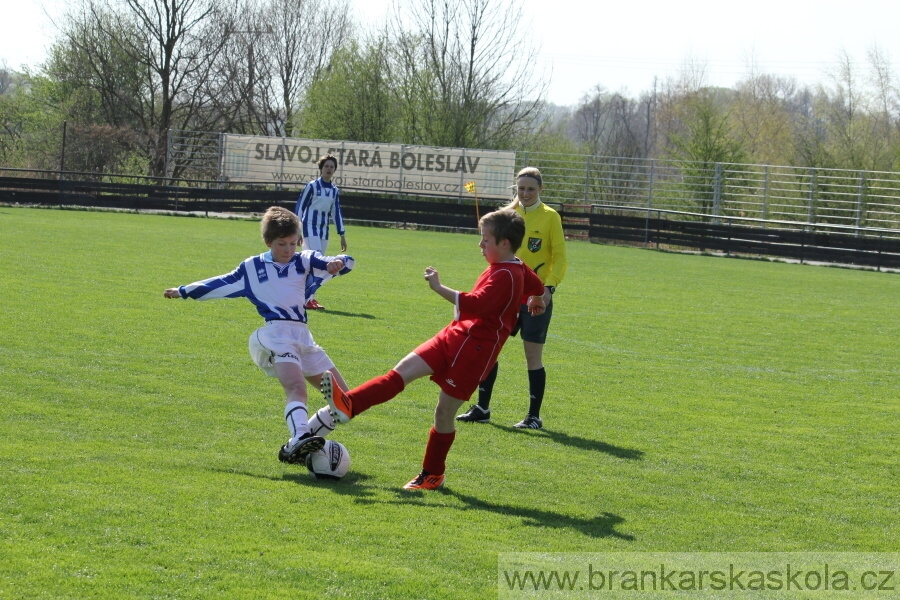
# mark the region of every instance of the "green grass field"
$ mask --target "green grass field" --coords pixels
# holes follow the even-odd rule
[[[491,425],[462,424],[448,462],[447,487],[437,493],[404,493],[399,487],[418,472],[438,390],[429,380],[416,381],[398,399],[374,409],[332,434],[353,456],[352,472],[339,483],[315,482],[302,468],[278,463],[275,453],[286,438],[281,387],[251,364],[246,338],[262,322],[247,300],[200,302],[163,299],[164,288],[231,271],[244,257],[263,251],[258,222],[0,207],[0,472],[0,598],[494,598],[498,594],[497,560],[505,552],[778,551],[897,551],[900,537],[900,274],[672,254],[571,241],[569,274],[556,295],[556,312],[544,355],[549,377],[542,432],[513,430],[527,408],[527,381],[520,341],[512,338],[503,351]],[[437,267],[446,285],[468,290],[485,265],[473,235],[351,227],[347,237],[358,269],[322,288],[318,299],[330,309],[310,316],[312,332],[353,386],[381,373],[448,322],[453,308],[430,290],[420,275],[426,265]],[[312,392],[312,410],[323,404]]]

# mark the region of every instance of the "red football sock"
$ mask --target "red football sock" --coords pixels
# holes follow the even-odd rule
[[[387,374],[374,378],[346,393],[352,403],[353,417],[374,406],[386,402],[401,393],[405,387],[405,383],[399,373],[392,369]]]
[[[448,433],[439,433],[433,426],[430,430],[423,461],[423,469],[430,474],[437,475],[442,475],[445,471],[445,464],[446,458],[454,441],[456,433],[455,431]]]

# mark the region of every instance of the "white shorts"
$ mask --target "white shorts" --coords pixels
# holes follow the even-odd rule
[[[315,343],[306,324],[298,321],[272,321],[253,332],[249,339],[249,350],[253,360],[267,375],[275,377],[274,363],[289,362],[299,365],[305,376],[314,376],[336,367],[323,349]]]
[[[330,240],[316,236],[310,236],[308,237],[304,237],[301,246],[303,250],[317,250],[325,256],[329,241]]]

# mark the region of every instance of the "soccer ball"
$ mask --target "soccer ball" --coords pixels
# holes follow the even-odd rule
[[[316,479],[335,480],[339,480],[348,472],[350,465],[350,457],[347,448],[338,442],[330,440],[326,440],[324,447],[320,450],[309,454],[306,458],[306,465],[312,477]]]

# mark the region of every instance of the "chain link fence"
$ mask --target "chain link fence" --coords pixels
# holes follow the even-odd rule
[[[685,213],[685,218],[715,221],[724,217],[754,219],[765,221],[900,230],[900,173],[721,163],[708,164],[680,161],[590,156],[566,156],[543,153],[519,153],[520,165],[539,167],[544,175],[543,199],[564,204],[580,204],[671,211]]]

